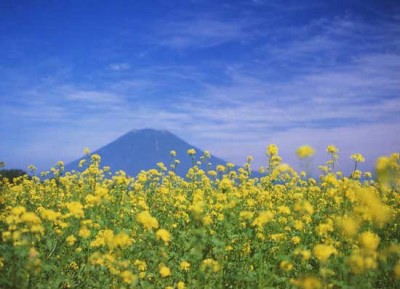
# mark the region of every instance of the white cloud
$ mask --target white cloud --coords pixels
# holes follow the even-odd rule
[[[82,102],[87,104],[91,103],[92,104],[96,104],[96,106],[104,105],[119,104],[123,102],[123,100],[122,96],[112,93],[108,92],[84,90],[73,90],[69,92],[64,96],[67,101],[73,101]]]
[[[217,46],[224,43],[234,41],[243,41],[249,36],[246,32],[247,28],[252,25],[248,22],[237,20],[223,20],[205,15],[187,19],[174,19],[161,22],[156,26],[155,39],[156,44],[169,47],[174,49],[201,48]]]
[[[114,63],[109,65],[110,69],[114,70],[115,71],[122,71],[129,70],[130,68],[130,64],[128,63]]]

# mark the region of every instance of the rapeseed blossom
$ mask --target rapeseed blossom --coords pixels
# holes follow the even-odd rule
[[[84,213],[83,206],[80,202],[73,201],[75,202],[70,202],[65,204],[65,205],[69,211],[69,213],[73,216],[77,218],[82,218],[84,217]]]
[[[254,226],[261,227],[263,226],[274,218],[274,214],[270,211],[263,211],[265,212],[260,212],[258,216],[254,221],[252,225]]]
[[[158,229],[156,233],[157,239],[164,241],[164,243],[169,244],[167,243],[171,240],[171,236],[169,232],[165,229]]]
[[[326,150],[328,153],[333,154],[337,154],[339,150],[336,146],[332,145],[329,145]]]
[[[189,270],[191,265],[190,263],[186,261],[182,261],[180,264],[180,266],[181,270],[186,271],[188,271]]]
[[[356,162],[365,162],[365,158],[363,157],[364,156],[358,153],[354,154],[352,154],[350,158]]]
[[[280,268],[284,271],[288,272],[292,270],[293,269],[293,265],[290,261],[284,260],[285,261],[281,261],[280,266]]]
[[[310,146],[309,145],[305,145],[300,147],[299,147],[297,151],[297,156],[301,159],[303,159],[311,157],[315,154],[315,150]]]
[[[261,176],[254,178],[250,175],[252,158],[248,158],[243,168],[230,164],[215,166],[209,162],[211,156],[208,152],[198,158],[194,149],[188,152],[194,166],[188,170],[186,178],[179,177],[174,171],[179,162],[172,151],[170,164],[157,163],[157,168],[148,170],[131,177],[122,171],[113,174],[108,168],[100,166],[101,157],[97,155],[88,156],[82,172],[60,172],[63,166],[60,162],[52,169],[55,179],[22,178],[13,183],[0,181],[0,287],[6,289],[15,284],[34,284],[40,287],[87,288],[134,288],[138,286],[153,288],[297,288],[315,289],[320,288],[400,288],[400,247],[398,243],[398,222],[400,215],[399,180],[400,176],[399,153],[380,158],[376,168],[376,175],[361,171],[357,166],[363,158],[353,157],[355,168],[350,178],[335,169],[339,149],[332,145],[327,148],[330,158],[320,169],[321,176],[310,178],[306,167],[304,174],[298,173],[278,156],[278,146],[270,145],[266,151],[268,162]],[[307,165],[312,154],[303,152],[302,164]],[[361,175],[369,178],[361,181]]]
[[[195,149],[192,148],[192,149],[187,150],[187,154],[190,156],[194,156],[196,153]]]
[[[77,240],[75,236],[73,235],[71,235],[67,237],[66,240],[67,244],[70,246],[74,245]]]
[[[331,255],[337,254],[337,251],[333,246],[329,245],[321,244],[317,244],[313,249],[313,254],[319,261],[323,263],[326,262]]]
[[[148,211],[143,211],[136,216],[136,220],[140,223],[148,230],[153,229],[157,229],[159,225],[158,226],[158,222],[156,218],[152,217]]]
[[[200,267],[201,270],[204,271],[210,270],[212,272],[218,272],[221,268],[219,262],[211,258],[206,258],[208,259],[203,260]]]
[[[159,271],[160,276],[163,278],[165,278],[171,276],[171,272],[170,268],[164,265],[161,265]]]
[[[277,155],[278,153],[278,146],[274,144],[270,144],[267,148],[267,155],[272,156]]]
[[[306,278],[298,279],[292,279],[291,282],[294,285],[299,288],[306,289],[320,289],[322,288],[322,284],[320,280],[314,277],[304,277]]]
[[[361,233],[358,240],[361,248],[369,252],[374,251],[377,249],[380,241],[380,238],[376,234],[369,231]]]
[[[130,284],[134,283],[137,279],[137,276],[131,272],[127,270],[126,270],[122,272],[121,273],[120,275],[123,280],[124,283]]]

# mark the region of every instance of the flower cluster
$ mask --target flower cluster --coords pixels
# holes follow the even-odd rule
[[[240,288],[302,288],[306,289],[329,288],[400,288],[400,255],[399,232],[400,208],[400,154],[382,157],[377,160],[376,174],[363,173],[357,169],[357,164],[364,161],[363,155],[354,154],[355,170],[349,178],[336,169],[339,149],[332,145],[327,147],[328,161],[321,168],[321,176],[312,179],[307,173],[297,173],[290,165],[283,163],[277,145],[271,145],[266,148],[267,161],[260,177],[252,177],[251,156],[241,169],[230,163],[214,167],[204,160],[210,159],[210,153],[198,157],[194,148],[186,151],[193,163],[185,179],[176,175],[174,169],[178,162],[175,151],[171,151],[171,166],[158,163],[156,168],[129,178],[123,170],[111,175],[109,167],[100,167],[101,157],[85,151],[87,161],[81,161],[82,172],[65,172],[61,162],[51,170],[52,175],[43,180],[38,177],[21,177],[11,182],[0,179],[0,288]],[[310,146],[302,146],[296,153],[306,166],[315,152]]]

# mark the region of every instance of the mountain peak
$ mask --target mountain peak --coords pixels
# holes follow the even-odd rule
[[[141,129],[134,129],[127,133],[134,134],[168,134],[166,133],[170,134],[170,132],[166,130],[158,130],[150,128],[145,128]]]
[[[171,164],[172,160],[170,154],[172,150],[176,151],[178,159],[181,160],[175,171],[179,175],[184,176],[192,165],[192,159],[187,156],[187,150],[193,148],[196,150],[198,156],[204,155],[203,151],[189,144],[175,135],[166,130],[158,130],[150,128],[134,129],[123,135],[107,145],[94,152],[102,157],[102,165],[111,167],[111,171],[123,170],[133,177],[142,170],[157,168],[157,163],[162,162],[167,166]],[[209,161],[214,166],[221,164],[226,164],[226,162],[218,158],[212,156]],[[77,160],[67,165],[67,169],[78,169],[79,160]]]

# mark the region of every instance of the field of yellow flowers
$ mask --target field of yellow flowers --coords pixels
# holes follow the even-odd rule
[[[306,289],[333,288],[400,288],[400,232],[399,228],[400,198],[400,154],[378,158],[374,179],[369,172],[363,173],[356,166],[365,159],[359,154],[352,155],[355,165],[353,173],[346,177],[335,169],[339,150],[333,146],[326,148],[330,160],[320,168],[321,176],[312,179],[307,172],[296,173],[289,165],[283,163],[274,144],[267,147],[268,166],[261,170],[263,177],[251,178],[251,157],[243,168],[235,169],[231,163],[212,170],[207,165],[208,153],[198,157],[194,149],[187,151],[194,162],[185,179],[174,174],[174,166],[179,165],[175,152],[171,151],[171,164],[158,164],[157,168],[142,172],[133,178],[121,171],[111,175],[109,168],[100,166],[101,156],[87,154],[88,161],[81,161],[82,172],[65,172],[61,161],[52,169],[47,178],[23,177],[10,182],[2,180],[0,184],[0,288],[211,288],[302,288]],[[310,146],[298,148],[298,156],[306,166],[314,152]]]

